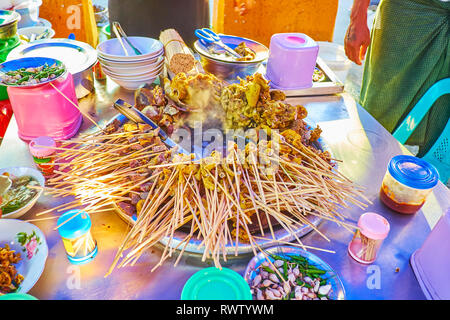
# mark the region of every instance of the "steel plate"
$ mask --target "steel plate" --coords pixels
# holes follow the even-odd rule
[[[313,230],[313,227],[317,227],[322,220],[322,218],[313,215],[309,215],[306,217],[310,224],[308,225],[305,224],[294,230],[294,233],[290,233],[281,226],[279,225],[274,226],[274,230],[275,238],[279,241],[283,241],[288,242],[294,240],[296,237],[301,238]],[[169,246],[172,248],[177,248],[181,250],[184,246],[179,243],[188,236],[188,232],[181,230],[175,230],[172,241]],[[204,250],[204,247],[199,247],[203,239],[198,239],[191,239],[184,249],[185,252],[203,254]],[[119,215],[123,220],[133,226],[136,220],[136,216],[131,217],[125,213],[114,203],[114,207]],[[237,251],[238,254],[243,254],[253,252],[253,247],[248,243],[245,244],[240,242]],[[267,248],[277,244],[278,242],[271,240],[260,239],[255,241],[262,248]],[[333,154],[328,146],[321,137],[319,138],[316,147],[323,151],[328,151],[333,159]],[[232,257],[236,251],[235,244],[233,243],[226,244],[226,252]],[[108,121],[110,123],[116,119],[120,121],[122,125],[127,121],[126,117],[120,114]],[[169,244],[170,238],[165,236],[160,242],[164,245]],[[262,236],[259,232],[254,234],[256,236]],[[268,231],[265,236],[266,238],[271,231],[265,230]],[[337,163],[335,168],[337,171]]]
[[[296,247],[290,246],[275,246],[264,251],[269,254],[276,254],[281,256],[298,255],[303,257],[320,269],[327,271],[326,275],[332,288],[331,296],[329,297],[335,300],[345,300],[345,290],[342,282],[337,273],[325,262],[321,259],[315,255],[302,249]],[[252,281],[257,274],[254,270],[262,263],[266,260],[265,254],[261,252],[254,256],[250,261],[247,266],[244,274],[244,278],[248,283]]]
[[[21,58],[24,57],[45,57],[57,59],[63,62],[67,67],[69,72],[73,74],[81,72],[94,66],[97,60],[97,52],[92,47],[85,43],[79,41],[68,39],[41,39],[28,44],[22,45],[13,50],[8,56],[8,60]]]
[[[22,45],[12,50],[8,56],[7,60],[17,59],[25,57],[44,57],[57,59],[63,62],[67,69],[73,76],[75,89],[77,98],[80,99],[93,91],[94,87],[93,83],[94,79],[92,67],[97,63],[97,52],[87,43],[69,39],[41,39],[28,44]]]

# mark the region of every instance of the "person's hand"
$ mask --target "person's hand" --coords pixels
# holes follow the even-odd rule
[[[345,52],[348,58],[352,61],[359,65],[361,65],[366,53],[368,47],[370,43],[370,32],[367,23],[366,19],[356,19],[353,21],[351,21],[349,26],[347,30],[344,42]]]

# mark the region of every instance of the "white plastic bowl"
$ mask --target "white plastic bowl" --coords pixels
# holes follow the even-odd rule
[[[103,42],[98,45],[97,48],[98,54],[107,59],[118,61],[137,61],[145,59],[154,57],[160,55],[163,50],[163,44],[158,40],[152,38],[144,37],[140,37],[132,36],[127,39],[138,49],[144,54],[140,55],[136,55],[133,49],[129,46],[127,42],[123,40],[124,45],[128,52],[130,56],[126,56],[122,46],[117,38],[110,39]]]
[[[146,73],[151,72],[155,70],[159,70],[163,66],[164,62],[164,59],[162,59],[156,63],[154,63],[147,65],[142,65],[134,67],[128,67],[120,66],[122,67],[111,66],[101,63],[103,69],[108,71],[122,75],[129,75]]]
[[[143,75],[129,76],[125,76],[113,74],[107,71],[104,71],[106,75],[112,78],[120,80],[129,81],[134,81],[145,80],[153,78],[156,78],[162,72],[162,68],[161,70],[150,73],[142,74]]]
[[[0,246],[4,248],[5,243],[9,245],[11,249],[21,253],[21,260],[16,266],[18,273],[22,275],[24,279],[17,289],[16,293],[26,293],[33,288],[33,287],[39,279],[44,269],[48,254],[48,248],[45,237],[41,230],[34,225],[20,220],[12,219],[0,219]]]
[[[152,64],[157,63],[160,59],[164,59],[163,55],[162,54],[155,57],[137,61],[119,61],[111,60],[107,59],[100,55],[97,56],[99,60],[102,65],[106,65],[112,67],[137,67],[143,65]]]
[[[142,74],[130,76],[126,76],[114,74],[107,71],[104,71],[107,76],[116,78],[124,80],[140,80],[154,77],[162,73],[162,69],[151,73]]]
[[[23,176],[30,176],[37,180],[40,186],[45,187],[45,179],[41,173],[37,170],[33,168],[27,167],[10,167],[8,168],[4,168],[0,169],[0,175],[6,172],[18,177]],[[26,205],[22,207],[15,211],[3,215],[2,218],[7,218],[14,219],[18,218],[22,216],[33,207],[36,202],[43,192],[42,188]]]
[[[124,69],[131,68],[135,68],[144,66],[145,67],[152,66],[156,66],[160,64],[164,61],[164,56],[159,56],[156,58],[154,58],[140,62],[132,63],[118,62],[120,63],[111,63],[110,61],[100,58],[100,62],[104,65],[108,67],[115,68]]]
[[[137,77],[142,76],[148,74],[152,74],[156,72],[160,73],[163,68],[164,68],[164,64],[161,64],[155,68],[151,67],[152,68],[135,68],[127,70],[117,69],[113,68],[109,68],[105,66],[103,66],[103,70],[115,76],[130,77]]]
[[[125,80],[120,78],[116,78],[111,76],[109,76],[112,80],[122,87],[128,90],[136,90],[146,84],[150,84],[154,82],[157,77],[157,76],[152,77],[147,79],[129,80]]]

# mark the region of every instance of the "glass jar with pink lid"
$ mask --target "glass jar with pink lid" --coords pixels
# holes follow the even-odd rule
[[[378,214],[372,212],[368,212],[361,215],[358,222],[358,228],[348,246],[348,251],[351,257],[357,261],[364,264],[369,264],[375,261],[379,250],[384,240],[388,235],[390,228],[389,222],[385,218]]]
[[[55,169],[54,162],[54,158],[56,151],[56,143],[54,139],[46,136],[42,136],[34,139],[29,143],[29,149],[38,168],[42,173],[45,178],[49,178],[55,175],[54,171]]]

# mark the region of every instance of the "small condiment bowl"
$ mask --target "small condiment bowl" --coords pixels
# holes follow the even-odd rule
[[[45,179],[41,173],[37,170],[33,168],[27,167],[11,167],[5,168],[0,169],[0,175],[6,172],[11,175],[19,177],[22,176],[30,176],[37,180],[37,181],[41,187],[45,187]],[[29,211],[35,204],[43,192],[43,189],[39,189],[37,193],[27,204],[20,208],[12,212],[3,215],[2,218],[16,219],[19,218]]]
[[[108,23],[108,9],[102,6],[98,5],[99,6],[94,6],[94,15],[96,22],[97,26],[103,25],[106,23]],[[99,11],[95,11],[98,9],[99,9]]]
[[[203,67],[206,71],[213,74],[219,78],[228,82],[234,82],[239,81],[237,77],[244,79],[248,76],[257,72],[263,62],[268,59],[269,53],[269,49],[262,44],[253,40],[235,36],[227,35],[218,35],[225,44],[233,49],[243,42],[250,49],[256,53],[256,58],[250,61],[233,61],[233,58],[226,58],[212,54],[202,42],[198,40],[194,43],[194,49],[200,56]]]
[[[19,36],[23,36],[27,38],[27,39],[31,39],[31,36],[34,34],[38,37],[43,34],[48,30],[48,33],[46,37],[42,38],[43,39],[49,39],[54,37],[55,35],[55,31],[51,28],[49,28],[45,26],[33,26],[31,27],[27,27],[18,29],[17,32]]]

